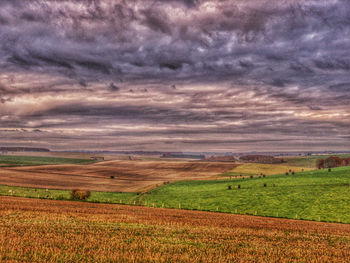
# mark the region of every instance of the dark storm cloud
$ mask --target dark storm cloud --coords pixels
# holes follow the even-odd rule
[[[150,1],[112,1],[98,0],[56,1],[50,0],[38,1],[4,0],[0,2],[0,122],[2,128],[55,128],[84,127],[89,129],[135,123],[141,127],[163,127],[164,130],[118,131],[114,133],[106,128],[105,134],[125,136],[145,135],[144,141],[156,135],[162,137],[161,141],[167,141],[167,137],[191,136],[185,143],[194,145],[217,142],[216,136],[224,134],[228,137],[240,134],[255,134],[264,135],[259,140],[273,143],[275,136],[295,136],[294,141],[306,139],[311,133],[324,139],[326,135],[346,139],[349,122],[350,42],[348,36],[350,32],[350,4],[347,0],[267,1],[230,1],[180,0]],[[188,126],[195,124],[199,127],[183,128],[168,127],[170,124]],[[226,143],[236,145],[235,140],[228,138]],[[324,146],[331,142],[325,139]],[[195,135],[203,136],[194,140]]]
[[[349,46],[349,40],[340,36],[347,34],[349,22],[348,15],[349,5],[342,1],[328,3],[324,1],[306,1],[296,4],[286,1],[253,1],[249,3],[242,1],[138,1],[113,3],[101,1],[63,1],[58,5],[54,1],[32,2],[3,1],[1,5],[3,9],[2,14],[8,14],[9,24],[1,27],[3,38],[1,43],[6,53],[2,56],[8,60],[7,66],[14,65],[39,69],[49,67],[72,71],[79,76],[93,73],[97,75],[124,74],[131,78],[139,74],[163,81],[168,78],[170,69],[172,79],[194,78],[202,80],[243,77],[243,81],[254,80],[257,84],[261,81],[282,88],[288,83],[307,87],[319,83],[312,73],[321,70],[323,74],[322,82],[330,82],[334,70],[349,71],[349,56],[346,51]]]
[[[178,109],[162,107],[155,107],[130,105],[124,106],[102,105],[91,105],[75,103],[73,104],[60,106],[41,111],[35,112],[31,114],[27,114],[26,117],[48,117],[79,116],[82,118],[101,118],[119,120],[126,119],[124,120],[138,121],[142,120],[152,123],[156,123],[158,122],[171,124],[192,123],[197,123],[222,119],[238,120],[249,114],[247,113],[227,111],[196,112],[189,109]],[[254,118],[258,118],[260,117],[254,114]]]

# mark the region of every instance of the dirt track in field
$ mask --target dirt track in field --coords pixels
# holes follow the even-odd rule
[[[231,163],[209,162],[193,161],[135,161],[116,160],[112,161],[106,161],[88,165],[44,165],[40,166],[6,167],[0,168],[0,184],[16,186],[58,189],[70,189],[77,188],[89,190],[102,191],[130,192],[139,191],[169,181],[205,179],[213,178],[222,173],[230,170],[238,165]],[[114,175],[114,179],[110,178]]]

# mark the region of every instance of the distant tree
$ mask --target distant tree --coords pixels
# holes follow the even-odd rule
[[[343,165],[345,166],[349,166],[350,164],[350,158],[344,158],[343,161]]]
[[[342,166],[343,161],[340,157],[334,156],[333,156],[326,158],[324,161],[324,166],[327,168],[331,168],[338,167]]]
[[[316,163],[317,170],[318,169],[324,169],[325,167],[325,160],[323,159],[318,159]]]

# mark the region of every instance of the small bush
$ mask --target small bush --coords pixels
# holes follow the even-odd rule
[[[66,198],[61,194],[62,195],[59,195],[53,199],[57,200],[65,200]]]
[[[72,189],[71,195],[71,199],[76,200],[85,200],[89,198],[91,194],[91,192],[86,190],[82,190],[74,189],[73,191]]]

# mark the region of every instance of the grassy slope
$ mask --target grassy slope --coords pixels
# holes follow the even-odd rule
[[[0,164],[4,166],[15,166],[34,165],[38,165],[59,164],[84,164],[91,163],[94,161],[87,159],[80,159],[68,158],[48,157],[26,156],[17,156],[7,155],[4,155],[0,156]]]
[[[293,218],[297,216],[302,219],[330,221],[338,221],[350,224],[350,214],[344,211],[350,211],[350,167],[335,168],[330,174],[325,170],[306,171],[293,176],[279,175],[271,175],[265,178],[223,180],[201,181],[191,181],[179,182],[163,186],[143,195],[138,195],[134,193],[123,193],[93,192],[88,201],[117,203],[136,204],[151,206],[179,208],[179,203],[181,208],[247,214]],[[9,195],[27,197],[69,200],[71,191],[61,190],[51,190],[6,186],[0,186],[0,195]],[[251,169],[256,169],[259,164],[246,164]],[[65,160],[65,158],[57,158],[35,157],[39,159],[56,159]],[[241,184],[241,189],[237,189],[237,184]],[[232,186],[233,190],[228,190],[228,185]],[[22,165],[25,159],[21,159]],[[266,183],[267,187],[262,186]]]
[[[198,181],[191,181],[179,182],[157,188],[148,194],[138,197],[139,201],[151,204],[155,203],[159,207],[163,202],[165,207],[171,207],[178,208],[180,203],[181,208],[228,212],[235,212],[245,214],[255,214],[265,216],[274,216],[290,218],[298,218],[310,220],[338,221],[346,223],[350,223],[350,202],[350,167],[335,168],[330,174],[327,170],[318,170],[299,173],[293,176],[280,175],[270,176],[263,178],[228,180]],[[241,184],[241,189],[237,189],[237,184]],[[233,190],[228,190],[228,185],[232,186]],[[263,187],[265,182],[268,187]]]
[[[12,196],[21,197],[36,198],[58,200],[70,200],[70,195],[71,191],[67,190],[44,189],[38,188],[20,187],[12,186],[0,185],[0,196]],[[88,201],[93,202],[116,203],[122,203],[133,204],[133,200],[136,198],[137,194],[135,193],[122,193],[114,192],[116,193],[106,192],[97,192],[93,191]]]
[[[292,170],[296,172],[300,172],[304,169],[305,170],[311,170],[311,168],[298,167],[290,165],[274,164],[270,164],[250,163],[243,163],[229,172],[223,174],[223,176],[227,177],[228,176],[234,176],[241,175],[245,176],[250,175],[259,175],[262,173],[268,175],[278,174],[282,174],[289,171],[290,170]]]

